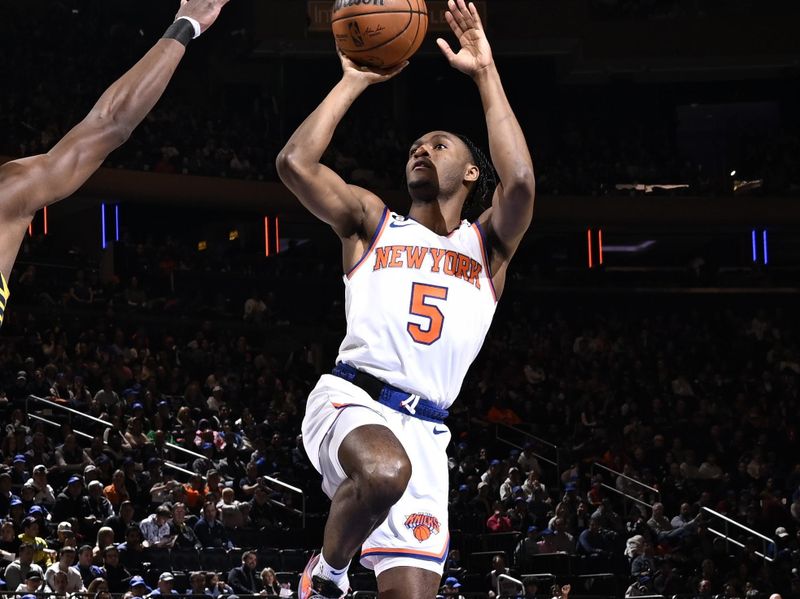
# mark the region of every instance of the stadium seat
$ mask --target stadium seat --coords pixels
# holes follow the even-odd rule
[[[280,569],[280,550],[274,548],[257,549],[257,568],[260,570],[266,567],[270,567],[274,569]],[[303,563],[303,568],[306,566]]]
[[[229,570],[230,559],[228,555],[228,551],[224,548],[205,548],[201,549],[199,554],[201,569],[208,571],[222,572]]]
[[[305,567],[309,559],[308,553],[301,549],[282,549],[279,551],[280,555],[280,569],[286,571],[302,571]]]
[[[170,564],[173,571],[179,571],[188,572],[196,570],[200,570],[200,560],[197,550],[188,548],[180,548],[170,550]]]
[[[542,553],[529,556],[528,560],[528,570],[535,573],[544,573],[551,574],[557,577],[563,577],[573,574],[572,561],[573,557],[562,553]]]
[[[349,576],[350,585],[353,591],[377,591],[377,581],[374,573],[370,571],[371,572],[359,572]]]
[[[487,573],[491,571],[493,558],[498,554],[505,552],[499,551],[480,551],[476,552],[471,552],[468,557],[468,570],[471,572],[480,572]]]
[[[163,568],[165,564],[170,564],[170,550],[167,548],[148,548],[145,559],[152,566],[150,567],[156,569]]]
[[[300,572],[292,571],[277,571],[276,574],[276,579],[281,583],[289,583],[292,589],[294,589],[298,586],[301,574]]]
[[[518,542],[522,535],[518,532],[512,532],[490,533],[480,535],[482,551],[501,551],[508,555],[512,554]]]
[[[173,584],[173,589],[179,593],[183,593],[190,589],[190,573],[184,572],[173,572],[174,579]],[[157,583],[152,586],[156,589]]]

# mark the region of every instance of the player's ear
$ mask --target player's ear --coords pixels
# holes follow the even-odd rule
[[[468,164],[465,172],[464,179],[466,181],[475,181],[479,178],[480,174],[480,170],[476,165],[472,164]]]

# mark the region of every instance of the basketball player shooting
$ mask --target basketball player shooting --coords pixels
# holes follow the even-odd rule
[[[472,225],[460,217],[466,202],[487,200],[492,193],[493,167],[469,140],[451,132],[435,131],[423,135],[410,146],[405,172],[412,205],[407,218],[391,213],[377,195],[346,182],[319,162],[345,112],[369,86],[395,77],[406,64],[385,72],[357,66],[340,53],[344,75],[315,111],[301,124],[277,158],[280,178],[310,211],[333,228],[342,241],[345,278],[347,330],[333,373],[322,376],[308,399],[302,430],[307,453],[323,479],[322,487],[332,500],[321,553],[310,560],[300,580],[299,597],[340,598],[348,589],[347,567],[360,546],[362,564],[376,572],[380,599],[430,599],[436,595],[448,549],[448,474],[446,450],[451,434],[443,422],[486,335],[504,285],[507,267],[532,219],[535,188],[533,166],[523,133],[508,103],[475,5],[449,0],[446,18],[461,47],[456,54],[444,40],[436,41],[450,65],[475,80],[484,107],[491,155],[499,178],[490,205]]]
[[[26,231],[36,211],[71,195],[96,171],[111,152],[124,143],[160,98],[184,54],[187,44],[214,23],[227,0],[181,0],[181,6],[172,25],[139,62],[107,89],[86,117],[63,137],[48,153],[7,162],[0,167],[0,326],[10,292],[7,281]]]

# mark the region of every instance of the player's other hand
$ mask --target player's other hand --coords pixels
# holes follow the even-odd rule
[[[200,23],[201,27],[201,31],[205,31],[215,22],[223,7],[230,0],[181,0],[181,5],[175,19],[182,17],[189,17],[194,19]]]
[[[350,59],[337,47],[337,51],[342,65],[343,72],[345,77],[357,80],[367,85],[370,85],[387,81],[401,72],[409,63],[405,61],[394,67],[387,69],[382,69],[359,65]]]
[[[448,0],[448,9],[445,13],[446,21],[457,38],[461,47],[457,54],[443,38],[437,38],[436,42],[451,66],[465,74],[473,77],[479,72],[493,64],[493,58],[490,45],[486,37],[480,17],[476,7],[471,1],[468,6],[464,0]]]

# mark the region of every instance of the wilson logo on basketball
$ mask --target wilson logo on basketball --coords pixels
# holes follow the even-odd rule
[[[335,0],[333,11],[335,12],[343,8],[354,6],[362,5],[366,6],[370,5],[375,6],[384,6],[384,0]]]
[[[440,524],[438,519],[430,514],[420,513],[416,513],[407,517],[405,523],[405,527],[412,530],[415,538],[421,543],[429,538],[433,534],[438,534],[440,529]]]

